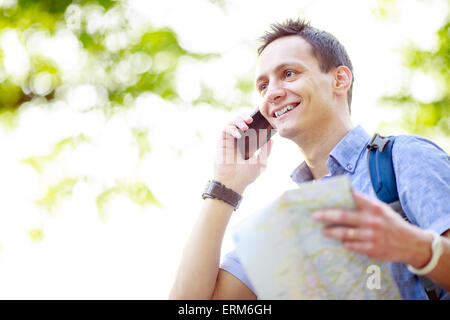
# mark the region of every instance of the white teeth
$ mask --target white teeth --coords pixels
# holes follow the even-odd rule
[[[285,113],[286,112],[291,110],[296,107],[294,106],[296,105],[289,105],[280,110],[276,112],[275,111],[275,116],[278,117]]]

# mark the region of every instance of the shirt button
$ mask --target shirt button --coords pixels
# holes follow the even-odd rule
[[[354,167],[350,164],[347,164],[347,168],[348,170],[352,170],[353,168]]]

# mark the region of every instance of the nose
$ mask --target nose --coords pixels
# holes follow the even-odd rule
[[[284,98],[286,94],[285,90],[274,81],[274,82],[269,83],[265,96],[266,102],[271,103],[276,103]]]

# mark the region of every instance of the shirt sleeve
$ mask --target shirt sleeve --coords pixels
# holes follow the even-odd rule
[[[398,193],[401,205],[410,222],[424,229],[431,229],[441,234],[450,228],[450,213],[449,209],[450,197],[450,158],[441,148],[434,143],[424,138],[411,135],[402,135],[397,137],[394,143],[392,156],[394,168],[396,175]]]
[[[243,282],[252,292],[256,294],[254,288],[249,279],[242,266],[235,250],[228,252],[225,257],[220,266],[220,268],[230,273]]]

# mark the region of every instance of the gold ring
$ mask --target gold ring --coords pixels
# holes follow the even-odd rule
[[[355,234],[355,229],[351,228],[349,229],[348,230],[347,235],[349,239],[353,239]]]

